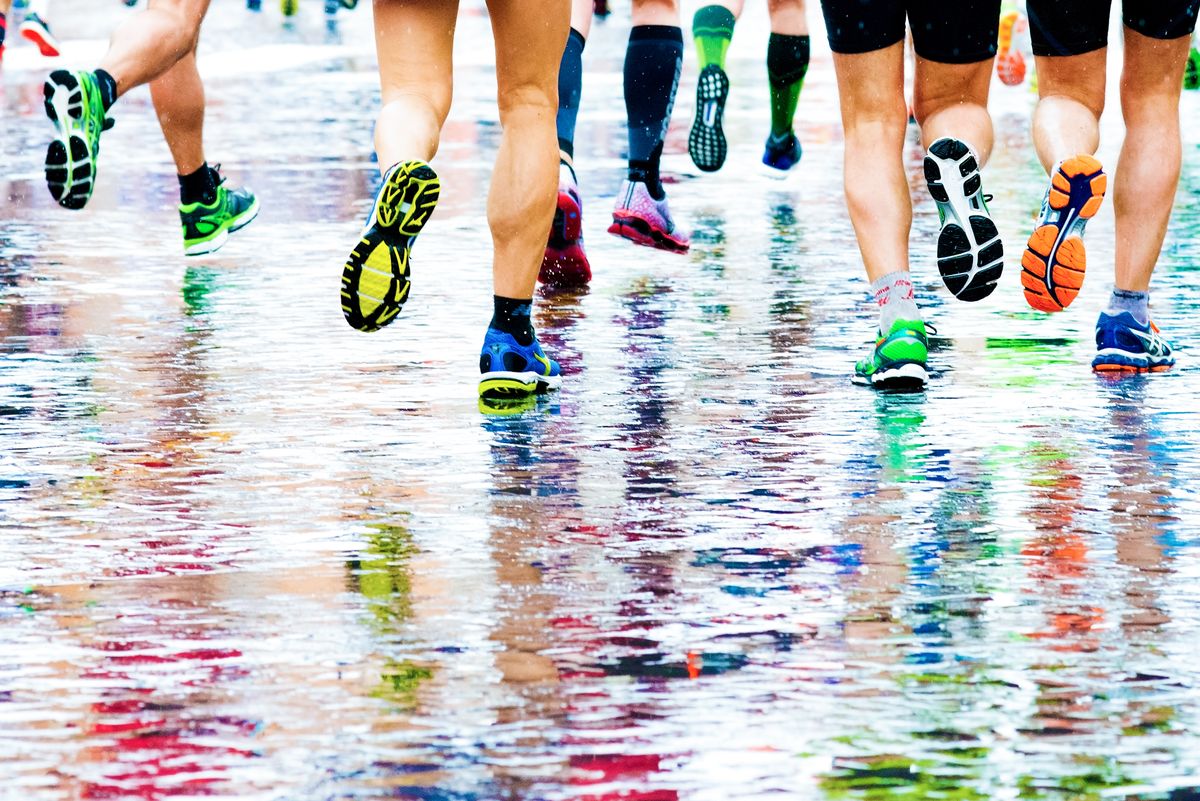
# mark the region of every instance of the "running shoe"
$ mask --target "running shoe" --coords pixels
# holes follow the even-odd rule
[[[246,0],[247,10],[253,12],[261,12],[261,0]]]
[[[1090,155],[1080,155],[1061,162],[1052,172],[1052,180],[1045,197],[1039,222],[1029,239],[1022,261],[1022,282],[1026,299],[1032,308],[1046,312],[1056,312],[1065,309],[1077,296],[1083,283],[1086,267],[1086,253],[1082,237],[1087,221],[1097,213],[1105,195],[1107,178],[1099,161]]]
[[[61,53],[58,41],[44,21],[35,13],[27,13],[19,29],[21,35],[36,45],[43,56],[48,57],[58,57]]]
[[[557,205],[539,277],[542,283],[553,286],[585,286],[592,277],[590,265],[583,246],[582,219],[582,203],[577,183],[569,166],[561,163]]]
[[[45,111],[56,129],[56,136],[48,148],[45,163],[45,173],[49,191],[60,205],[73,210],[82,209],[90,199],[95,182],[101,132],[112,127],[113,121],[106,118],[98,81],[92,72],[57,70],[51,73],[44,86]]]
[[[938,243],[938,267],[946,286],[956,298],[965,301],[979,301],[992,293],[1003,270],[1003,245],[987,206],[987,198],[982,191],[981,178],[976,158],[964,142],[951,138],[941,138],[931,145],[924,161],[924,169],[930,193],[937,205],[941,228]]]
[[[711,63],[702,70],[697,85],[695,118],[689,136],[689,153],[694,163],[700,170],[710,172],[719,170],[726,160],[727,144],[722,127],[723,110],[729,94],[729,80],[723,68]]]
[[[686,253],[690,247],[688,234],[676,229],[669,210],[666,197],[661,200],[654,200],[644,183],[625,180],[613,212],[613,224],[608,228],[609,233],[628,239],[634,243],[679,253]]]
[[[225,179],[220,176],[214,201],[207,205],[202,203],[180,204],[179,209],[184,242],[184,251],[186,256],[195,256],[213,253],[225,244],[230,234],[243,228],[255,219],[259,211],[259,201],[249,188],[227,189],[224,185]]]
[[[298,13],[298,0],[281,0],[281,11],[284,16],[287,17],[293,16]]]
[[[489,327],[481,350],[479,392],[480,397],[491,400],[511,399],[559,389],[562,381],[560,365],[546,356],[536,338],[529,346],[523,346],[511,335],[493,328]]]
[[[1196,90],[1200,89],[1200,51],[1194,46],[1190,48],[1188,59],[1186,63],[1183,81],[1183,88],[1187,90]]]
[[[1101,312],[1096,327],[1097,354],[1092,363],[1093,370],[1100,372],[1158,372],[1170,369],[1175,363],[1172,347],[1152,321],[1145,325],[1140,324],[1128,311],[1114,316]]]
[[[926,368],[928,345],[926,327],[922,321],[897,320],[887,335],[880,334],[871,354],[857,363],[853,379],[854,383],[872,386],[879,389],[916,391],[924,388],[928,379]]]
[[[780,138],[771,133],[766,141],[762,162],[768,169],[765,174],[781,180],[800,162],[802,155],[802,148],[798,139],[792,131]]]
[[[1023,53],[1018,49],[1014,47],[1014,30],[1020,20],[1020,12],[1012,10],[1002,16],[999,25],[999,31],[998,50],[996,58],[996,65],[997,73],[1002,83],[1008,86],[1017,86],[1023,83],[1026,75],[1026,63]]]
[[[342,273],[341,302],[346,321],[354,328],[366,332],[376,331],[393,321],[400,311],[409,294],[410,252],[413,243],[435,209],[440,193],[440,181],[433,169],[423,161],[410,161],[396,164],[385,174],[358,244],[347,260]]]
[[[343,8],[349,10],[354,10],[358,4],[358,0],[340,0],[340,3]]]

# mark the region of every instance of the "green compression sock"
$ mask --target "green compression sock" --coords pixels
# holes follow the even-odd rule
[[[736,19],[730,10],[721,5],[708,5],[699,9],[693,19],[693,32],[701,69],[713,64],[724,70],[726,53],[732,37]]]
[[[809,35],[797,36],[772,33],[769,39],[767,59],[771,104],[771,134],[778,138],[792,132],[794,116],[810,59],[810,39]]]

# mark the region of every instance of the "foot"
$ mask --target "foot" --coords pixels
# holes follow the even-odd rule
[[[584,286],[590,281],[592,274],[583,244],[581,199],[577,183],[571,170],[566,164],[561,164],[557,206],[539,277],[542,283],[554,286]]]
[[[1123,312],[1113,317],[1101,311],[1096,328],[1097,354],[1092,363],[1093,370],[1100,372],[1155,372],[1169,370],[1175,363],[1172,348],[1152,321],[1145,325],[1140,324],[1129,312]]]
[[[941,226],[938,244],[938,266],[945,284],[956,298],[966,301],[977,301],[991,295],[1003,270],[1003,246],[997,229],[988,210],[976,159],[964,142],[951,138],[941,138],[931,145],[924,161],[924,169],[930,193],[937,205]]]
[[[723,110],[729,93],[729,79],[719,66],[711,64],[702,70],[697,85],[695,118],[689,137],[689,153],[694,163],[700,170],[710,172],[719,170],[724,163],[727,155],[727,144],[722,127]]]
[[[1077,296],[1083,283],[1086,267],[1086,253],[1082,238],[1087,221],[1098,212],[1105,194],[1107,178],[1099,161],[1088,155],[1080,155],[1061,162],[1052,172],[1052,181],[1045,197],[1039,222],[1029,239],[1022,261],[1022,281],[1026,299],[1032,308],[1046,312],[1063,311]]]
[[[58,41],[44,21],[35,13],[27,13],[19,29],[21,35],[35,44],[44,57],[58,57],[60,53],[60,47]]]
[[[871,354],[856,364],[854,382],[881,389],[905,391],[918,391],[924,388],[928,379],[926,368],[928,343],[925,325],[922,321],[897,320],[892,326],[887,336],[880,334]]]
[[[45,163],[46,180],[50,193],[60,205],[75,210],[84,208],[94,189],[101,132],[112,126],[112,119],[106,119],[98,81],[92,72],[56,70],[49,77],[44,86],[45,111],[56,129],[55,137],[48,147]]]
[[[220,178],[216,192],[216,196],[212,204],[193,203],[179,206],[184,242],[184,255],[193,256],[213,253],[225,244],[230,234],[242,229],[255,219],[259,211],[259,201],[249,188],[227,189],[224,185],[224,178]]]
[[[365,332],[375,331],[395,320],[409,294],[410,253],[413,242],[432,214],[440,193],[440,181],[431,167],[423,161],[410,161],[396,164],[385,174],[358,244],[347,260],[342,273],[341,300],[344,316],[352,327]]]
[[[1021,19],[1020,12],[1013,10],[1002,16],[999,25],[999,41],[996,62],[997,73],[1002,83],[1008,86],[1017,86],[1023,83],[1026,75],[1026,63],[1023,53],[1014,47],[1014,30]]]
[[[479,394],[481,398],[492,400],[514,399],[559,389],[562,382],[560,365],[546,356],[536,338],[530,346],[523,346],[511,335],[489,327],[483,345],[480,358],[480,369]]]
[[[679,253],[686,253],[690,247],[688,234],[677,230],[671,216],[665,195],[662,200],[655,200],[644,183],[625,180],[613,212],[613,222],[607,231],[638,244]]]
[[[771,134],[766,141],[762,162],[768,169],[767,174],[771,177],[782,179],[800,162],[802,155],[802,148],[793,131],[779,137]]]

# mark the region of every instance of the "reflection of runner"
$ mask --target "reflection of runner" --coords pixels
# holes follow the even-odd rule
[[[766,58],[770,92],[771,129],[766,141],[762,161],[770,170],[771,177],[782,177],[800,161],[802,149],[793,129],[793,119],[809,63],[810,45],[804,0],[768,0],[771,28]],[[701,71],[698,81],[695,117],[689,138],[689,153],[694,163],[703,171],[715,171],[721,169],[727,154],[727,145],[722,126],[722,119],[730,85],[724,69],[726,51],[732,38],[734,27],[744,8],[745,0],[720,0],[698,9],[692,22]]]
[[[48,149],[45,165],[47,183],[52,196],[65,208],[82,209],[90,199],[95,185],[101,133],[114,125],[108,114],[118,98],[137,86],[149,83],[153,102],[178,171],[181,198],[179,207],[186,255],[211,253],[223,245],[230,233],[246,226],[258,213],[258,201],[249,190],[227,190],[216,168],[208,166],[203,150],[204,91],[196,65],[196,49],[200,28],[210,0],[164,0],[130,17],[115,32],[99,68],[93,71],[54,70],[45,83],[45,109],[57,132]]]
[[[1124,0],[1124,67],[1121,80],[1122,108],[1126,129],[1115,186],[1116,248],[1114,291],[1096,326],[1097,353],[1092,366],[1099,371],[1168,370],[1174,363],[1171,346],[1160,336],[1149,315],[1149,284],[1163,243],[1179,177],[1182,157],[1179,111],[1182,78],[1196,24],[1200,0]],[[1087,221],[1098,212],[1107,188],[1107,178],[1095,154],[1099,144],[1099,120],[1105,101],[1107,38],[1110,2],[1091,0],[1029,0],[1030,29],[1037,63],[1040,99],[1034,116],[1034,140],[1039,158],[1052,179],[1044,197],[1042,213],[1022,259],[1022,280],[1029,305],[1046,312],[1061,311],[1079,295],[1087,261],[1082,236]]]
[[[43,56],[56,57],[60,55],[60,48],[57,40],[51,31],[46,21],[48,15],[46,9],[49,0],[0,0],[0,61],[4,56],[7,20],[10,12],[24,10],[23,17],[18,29],[20,35],[35,44]]]
[[[907,252],[913,212],[901,154],[908,121],[903,90],[905,18],[912,28],[916,57],[913,110],[926,146],[925,175],[941,220],[937,263],[947,288],[962,301],[977,301],[991,294],[1002,271],[1002,245],[982,190],[980,168],[990,154],[994,134],[986,106],[997,39],[1000,0],[975,0],[939,7],[910,0],[891,0],[866,6],[855,0],[822,0],[837,75],[845,134],[845,186],[848,208],[880,315],[879,335],[872,353],[855,367],[855,380],[879,387],[918,388],[926,384],[927,334],[914,299]]]
[[[484,339],[480,360],[480,396],[492,398],[521,397],[560,386],[560,367],[543,353],[531,322],[532,296],[553,213],[556,169],[554,119],[558,63],[567,37],[569,14],[568,0],[492,0],[488,4],[495,41],[499,109],[503,135],[489,196],[488,213],[494,244],[494,314]],[[441,181],[428,163],[437,150],[452,96],[452,57],[458,2],[413,3],[402,0],[377,0],[374,17],[384,103],[375,133],[378,161],[385,171],[363,234],[343,268],[341,299],[346,322],[360,331],[376,331],[394,320],[409,296],[409,250],[437,205]]]

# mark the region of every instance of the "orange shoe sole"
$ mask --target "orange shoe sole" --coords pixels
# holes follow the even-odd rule
[[[1107,178],[1099,161],[1087,154],[1065,160],[1053,174],[1049,196],[1049,213],[1031,235],[1022,258],[1021,278],[1026,300],[1032,308],[1045,312],[1062,311],[1073,302],[1081,290],[1086,271],[1086,252],[1082,238],[1076,231],[1078,223],[1092,218],[1100,209],[1106,190]]]

